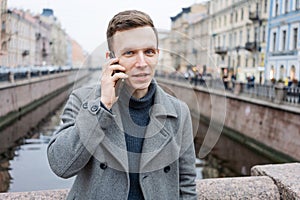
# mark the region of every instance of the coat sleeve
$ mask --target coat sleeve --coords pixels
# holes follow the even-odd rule
[[[195,163],[196,159],[194,146],[193,139],[193,135],[191,117],[189,110],[186,104],[184,104],[183,108],[184,107],[186,112],[184,112],[182,121],[183,129],[182,137],[181,150],[179,160],[179,179],[180,199],[197,199],[196,186],[195,180],[196,178],[196,174]]]
[[[101,129],[100,125],[106,116],[112,115],[109,112],[100,106],[100,100],[91,100],[84,102],[82,102],[81,98],[73,92],[70,96],[65,107],[61,118],[63,123],[55,133],[55,134],[48,145],[47,153],[49,164],[53,172],[57,175],[64,178],[68,178],[75,175],[86,165],[104,137],[104,133]]]

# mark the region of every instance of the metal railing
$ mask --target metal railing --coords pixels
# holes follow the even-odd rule
[[[161,78],[167,79],[174,80],[178,82],[183,82],[191,84],[195,86],[199,86],[200,87],[226,90],[229,93],[231,93],[249,97],[249,98],[253,98],[265,100],[274,102],[276,98],[280,98],[280,103],[284,103],[294,105],[300,105],[300,87],[296,86],[280,86],[273,84],[258,84],[251,82],[246,83],[233,81],[225,82],[220,79],[215,79],[211,76],[204,76],[202,77],[198,76],[190,77],[186,77],[182,74],[178,73],[169,74],[160,72],[156,72],[155,76]],[[283,97],[278,97],[277,92],[281,90]]]
[[[0,67],[0,83],[3,82],[11,82],[11,83],[15,81],[28,79],[30,78],[43,76],[51,74],[55,74],[70,71],[74,71],[78,70],[78,68],[68,67],[59,67],[50,66],[46,67],[24,67],[16,68]]]

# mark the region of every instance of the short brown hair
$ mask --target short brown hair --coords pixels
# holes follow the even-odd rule
[[[157,42],[157,47],[158,45],[158,36],[157,31],[154,26],[154,24],[152,20],[149,15],[141,11],[135,10],[128,10],[117,13],[112,19],[111,19],[108,25],[107,31],[106,33],[109,51],[110,50],[112,49],[112,38],[114,34],[118,31],[121,31],[128,30],[140,27],[148,26],[152,27],[156,36]]]

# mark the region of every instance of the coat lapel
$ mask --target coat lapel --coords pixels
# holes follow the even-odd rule
[[[143,151],[141,155],[140,168],[141,172],[145,171],[150,162],[156,157],[163,151],[165,146],[172,140],[174,133],[170,132],[171,128],[170,127],[170,118],[177,118],[177,114],[175,108],[167,96],[158,85],[157,90],[155,97],[154,104],[150,112],[150,122],[146,130],[145,138],[143,146]]]
[[[125,139],[124,134],[122,122],[119,107],[117,103],[112,107],[112,114],[113,112],[112,118],[114,119],[108,120],[113,123],[111,123],[107,126],[107,130],[103,141],[101,144],[105,150],[106,154],[110,154],[111,158],[109,156],[105,158],[112,163],[113,167],[114,167],[119,170],[123,170],[128,171],[128,158]],[[100,97],[100,87],[95,94],[96,99]],[[119,169],[118,165],[121,165],[123,169]],[[117,160],[118,164],[115,162]]]

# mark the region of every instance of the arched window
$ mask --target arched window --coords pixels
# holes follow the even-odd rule
[[[2,51],[3,50],[7,50],[7,42],[4,41],[1,46]]]
[[[295,79],[295,75],[296,69],[294,65],[292,65],[290,69],[290,74],[289,75],[291,79],[291,80]]]
[[[275,78],[275,72],[273,64],[270,69],[269,76],[270,80]]]
[[[285,75],[285,69],[283,65],[281,65],[279,71],[279,79],[283,80]]]

